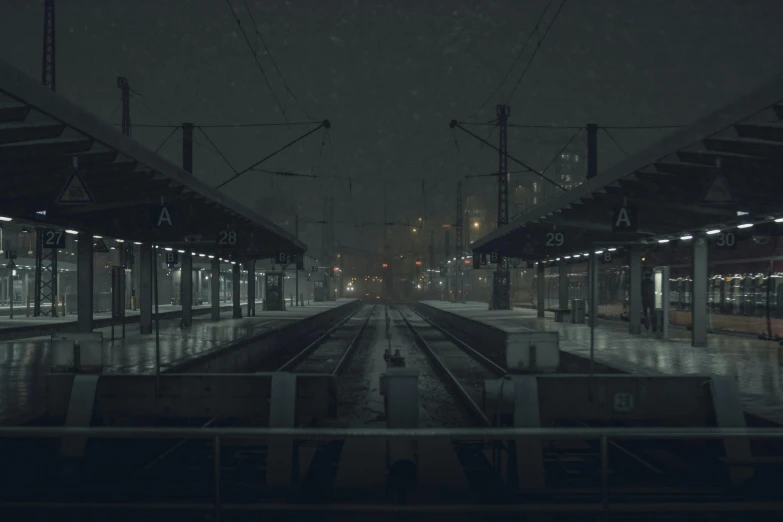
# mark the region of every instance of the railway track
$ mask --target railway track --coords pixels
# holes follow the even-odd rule
[[[375,305],[366,305],[336,324],[275,370],[281,372],[314,373],[337,375],[344,370],[376,308]],[[210,442],[201,440],[180,440],[152,459],[137,474],[137,479],[161,481],[162,485],[158,492],[165,496],[170,483],[178,484],[171,488],[175,491],[181,490],[181,481],[195,482],[197,488],[201,475],[208,482],[212,472],[210,457],[213,447]],[[263,485],[266,473],[267,448],[256,441],[231,440],[226,442],[221,449],[222,470],[228,483],[236,483],[236,494],[248,489],[247,484]],[[242,421],[216,418],[210,419],[200,427],[205,429],[231,426],[250,425]],[[162,475],[160,469],[166,469]]]
[[[647,444],[631,441],[610,441],[607,455],[612,467],[611,481],[621,488],[626,484],[633,484],[637,492],[643,491],[647,494],[665,493],[667,487],[673,484],[689,489],[696,495],[721,495],[719,471],[715,469],[715,459],[703,456],[704,448],[689,452],[674,440]],[[489,426],[493,423],[482,410],[484,380],[503,377],[507,372],[463,341],[408,306],[398,310],[401,318],[447,388],[462,405],[477,426]],[[576,496],[582,494],[594,484],[602,466],[598,440],[541,441],[548,487],[564,488]],[[468,445],[458,443],[455,447],[467,471],[468,465],[466,459],[472,459],[474,468],[485,474],[487,465],[478,451],[470,452]],[[487,444],[476,443],[475,448],[491,449],[495,465],[501,452],[509,455],[516,451],[512,441]],[[552,427],[589,427],[584,423],[558,423]]]
[[[418,346],[427,356],[436,372],[440,377],[444,385],[460,403],[477,426],[490,426],[491,422],[484,413],[481,406],[485,379],[499,378],[506,374],[505,370],[487,359],[475,350],[422,316],[412,309],[407,307],[398,310],[399,315]]]

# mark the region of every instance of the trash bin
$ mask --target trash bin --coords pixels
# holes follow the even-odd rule
[[[586,303],[585,299],[573,299],[571,309],[571,322],[574,324],[583,324],[585,321],[585,317]]]

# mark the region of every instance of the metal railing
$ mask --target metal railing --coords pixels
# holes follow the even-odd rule
[[[48,438],[81,437],[90,439],[212,439],[213,446],[214,497],[211,502],[185,503],[116,502],[112,503],[80,502],[0,502],[0,509],[163,510],[213,510],[215,520],[220,520],[221,511],[263,511],[276,512],[389,513],[434,514],[486,512],[498,513],[547,512],[735,512],[760,512],[783,511],[783,502],[636,502],[610,503],[608,479],[608,445],[610,440],[708,440],[745,438],[750,439],[783,440],[783,428],[581,428],[480,428],[418,429],[316,428],[308,429],[224,427],[216,428],[0,427],[0,438]],[[342,440],[348,438],[481,440],[507,440],[531,438],[550,440],[598,440],[600,444],[600,471],[601,477],[600,502],[586,503],[535,503],[492,505],[433,505],[293,504],[285,503],[221,504],[221,441],[236,439],[266,441],[280,438],[313,441]]]

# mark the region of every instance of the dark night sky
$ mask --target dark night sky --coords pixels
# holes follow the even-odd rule
[[[421,179],[427,180],[428,214],[439,219],[453,211],[454,182],[466,174],[496,170],[496,155],[460,133],[458,152],[447,124],[453,118],[468,119],[499,82],[535,24],[547,0],[466,1],[248,0],[259,28],[292,90],[313,118],[332,120],[331,141],[322,150],[320,133],[266,163],[266,168],[355,177],[350,198],[348,181],[285,180],[252,173],[225,187],[228,194],[253,207],[266,197],[265,213],[278,222],[286,218],[280,211],[297,205],[303,221],[320,219],[320,195],[335,191],[337,221],[380,221],[383,217],[383,191],[386,183],[392,220],[414,219],[423,212]],[[783,2],[771,0],[568,0],[510,104],[512,123],[581,125],[589,121],[611,125],[688,123],[772,77],[783,62]],[[117,75],[126,75],[139,95],[132,98],[132,123],[236,123],[284,122],[224,0],[70,0],[57,2],[57,91],[102,118],[119,123]],[[0,0],[0,57],[37,78],[40,74],[43,6],[42,0]],[[266,129],[214,130],[209,134],[236,167],[244,168],[302,132],[303,127]],[[510,132],[510,151],[541,169],[570,136],[571,130],[527,130]],[[231,173],[200,135],[194,161],[196,175],[215,186]],[[267,56],[261,61],[290,121],[306,119],[283,88]],[[661,131],[626,131],[616,136],[629,152],[662,137]],[[477,116],[481,122],[494,118],[494,105],[507,96],[531,53],[529,48],[499,95]],[[355,245],[379,230],[342,225],[336,230],[339,242]],[[169,130],[136,128],[133,136],[154,150]],[[602,170],[623,156],[604,139],[600,148]],[[160,151],[174,163],[182,161],[178,133]],[[241,0],[231,2],[254,43],[256,34]],[[312,251],[319,249],[318,226],[312,225],[302,232]],[[491,194],[492,184],[486,179],[466,185],[467,192],[482,190]],[[550,20],[561,0],[553,0],[545,20]]]

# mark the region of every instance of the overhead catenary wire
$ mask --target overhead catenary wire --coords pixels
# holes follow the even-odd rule
[[[570,145],[577,136],[581,133],[583,129],[579,128],[571,137],[555,156],[552,159],[543,170],[542,172],[546,172],[551,166],[563,153]]]
[[[234,167],[227,158],[217,146],[214,142],[204,130],[203,128],[199,127],[198,129],[207,140],[214,149],[216,153],[220,156],[229,168],[236,174],[237,172]]]
[[[155,148],[155,153],[158,153],[162,148],[177,131],[180,127],[177,127],[172,130],[156,149]]]
[[[625,150],[614,137],[607,128],[601,127],[604,132],[626,157],[630,155],[625,151]]]
[[[244,29],[241,24],[241,21],[235,12],[230,0],[226,0],[226,3],[240,30],[248,47],[252,54],[257,67],[261,73],[268,88],[276,104],[280,110],[285,120],[287,120],[285,110],[273,90],[266,73],[258,58],[258,56]]]
[[[311,115],[310,115],[300,102],[286,81],[275,60],[261,33],[253,15],[250,7],[246,0],[242,0],[255,29],[257,38],[260,40],[267,54],[283,84],[286,90],[302,112],[309,118],[313,119]]]
[[[541,38],[539,40],[532,54],[510,94],[506,99],[506,106],[513,97],[515,93],[528,71],[531,65],[538,53],[549,32],[556,20],[567,0],[561,0],[561,3]]]
[[[500,91],[535,34],[537,34],[540,25],[553,0],[549,0],[535,25],[520,51],[516,55],[511,65],[506,72],[500,83],[495,89],[482,103],[472,116],[474,118],[494,96]]]

